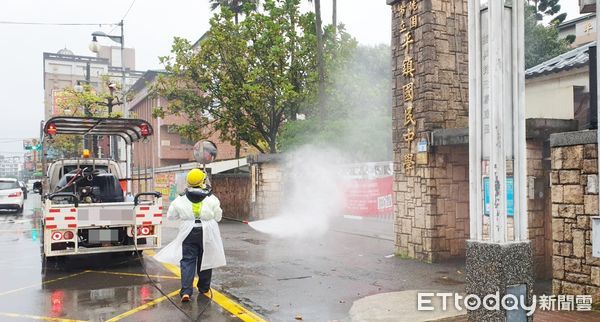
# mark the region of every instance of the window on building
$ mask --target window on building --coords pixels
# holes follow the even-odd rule
[[[194,141],[186,138],[182,136],[180,138],[180,144],[187,145],[194,145],[195,143]]]
[[[121,52],[120,48],[114,47],[115,48],[111,48],[111,63],[113,67],[122,67]]]

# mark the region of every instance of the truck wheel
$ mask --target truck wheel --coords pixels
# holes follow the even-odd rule
[[[16,214],[22,214],[23,210],[23,206],[22,206],[18,208],[17,207]]]

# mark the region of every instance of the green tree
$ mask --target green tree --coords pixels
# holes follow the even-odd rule
[[[539,20],[539,11],[537,11],[535,6],[530,5],[526,5],[525,12],[525,60],[526,68],[532,67],[568,51],[573,39],[561,39],[558,34],[557,23],[552,23],[547,26],[543,25]],[[548,12],[548,9],[542,12]],[[560,5],[557,9],[560,10]],[[540,4],[537,5],[539,9]]]
[[[567,13],[560,13],[561,9],[560,0],[527,0],[528,4],[534,8],[535,12],[535,16],[536,20],[541,21],[544,16],[556,16],[551,19],[551,24],[557,25],[563,22],[567,18]]]
[[[244,10],[244,6],[248,6],[253,10],[257,10],[260,0],[210,0],[210,6],[212,11],[213,11],[220,7],[222,8],[226,8],[234,13],[234,18],[235,24],[239,24],[239,15],[243,14]]]
[[[64,89],[59,95],[57,101],[58,115],[67,116],[76,116],[80,117],[84,116],[107,117],[122,117],[123,112],[113,110],[110,114],[108,108],[117,106],[122,103],[119,99],[121,88],[120,84],[111,83],[107,77],[103,77],[102,82],[103,86],[98,90],[88,84],[82,85],[80,88],[72,87]],[[55,135],[48,145],[49,154],[59,157],[67,158],[80,156],[83,146],[83,137],[74,135]]]
[[[308,108],[314,100],[316,79],[314,13],[299,13],[299,0],[266,0],[262,12],[255,12],[244,6],[245,19],[235,24],[234,13],[226,8],[212,18],[209,33],[196,53],[188,40],[176,38],[172,50],[174,57],[162,57],[161,61],[168,73],[159,79],[154,88],[154,92],[166,98],[170,104],[155,110],[155,116],[170,114],[182,115],[188,119],[188,123],[178,126],[180,133],[190,138],[199,138],[200,128],[210,125],[221,134],[221,138],[235,144],[237,139],[241,139],[262,152],[276,152],[279,132],[283,123],[301,112],[311,113]],[[341,46],[331,46],[333,51]]]

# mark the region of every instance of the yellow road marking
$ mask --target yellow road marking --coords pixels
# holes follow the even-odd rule
[[[180,290],[177,290],[170,293],[166,296],[163,296],[154,300],[123,313],[108,320],[105,322],[113,322],[118,321],[124,318],[134,314],[138,312],[153,306],[165,300],[167,300],[168,297],[172,297],[178,295]]]
[[[133,273],[123,272],[100,271],[95,270],[88,270],[88,272],[92,273],[109,274],[114,275],[133,276],[138,277],[142,277],[146,278],[147,276],[144,274]],[[180,278],[176,276],[153,275],[152,275],[148,275],[154,278],[171,279],[175,279],[179,280]]]
[[[223,294],[211,288],[212,294],[212,300],[224,309],[226,310],[240,319],[245,322],[267,322],[255,313],[250,311],[243,307],[241,305],[230,299]],[[181,275],[179,267],[171,264],[165,263],[161,263],[163,266],[177,276],[180,277]],[[156,253],[153,251],[145,251],[150,256],[154,256]],[[204,295],[210,298],[210,295]]]
[[[51,280],[46,281],[39,283],[33,284],[23,287],[7,291],[0,293],[0,296],[20,291],[26,289],[38,286],[47,284],[66,279],[70,278],[90,272],[86,270],[86,271],[81,272],[65,276]]]
[[[82,320],[67,319],[48,317],[43,316],[39,316],[24,314],[8,313],[0,312],[0,316],[29,319],[40,320],[50,321],[57,322],[86,322]]]

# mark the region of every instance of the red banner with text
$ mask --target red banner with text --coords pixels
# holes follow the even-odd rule
[[[393,188],[393,176],[386,176],[372,179],[355,179],[349,180],[344,183],[345,199],[345,210],[347,214],[359,216],[372,216],[393,215]]]

